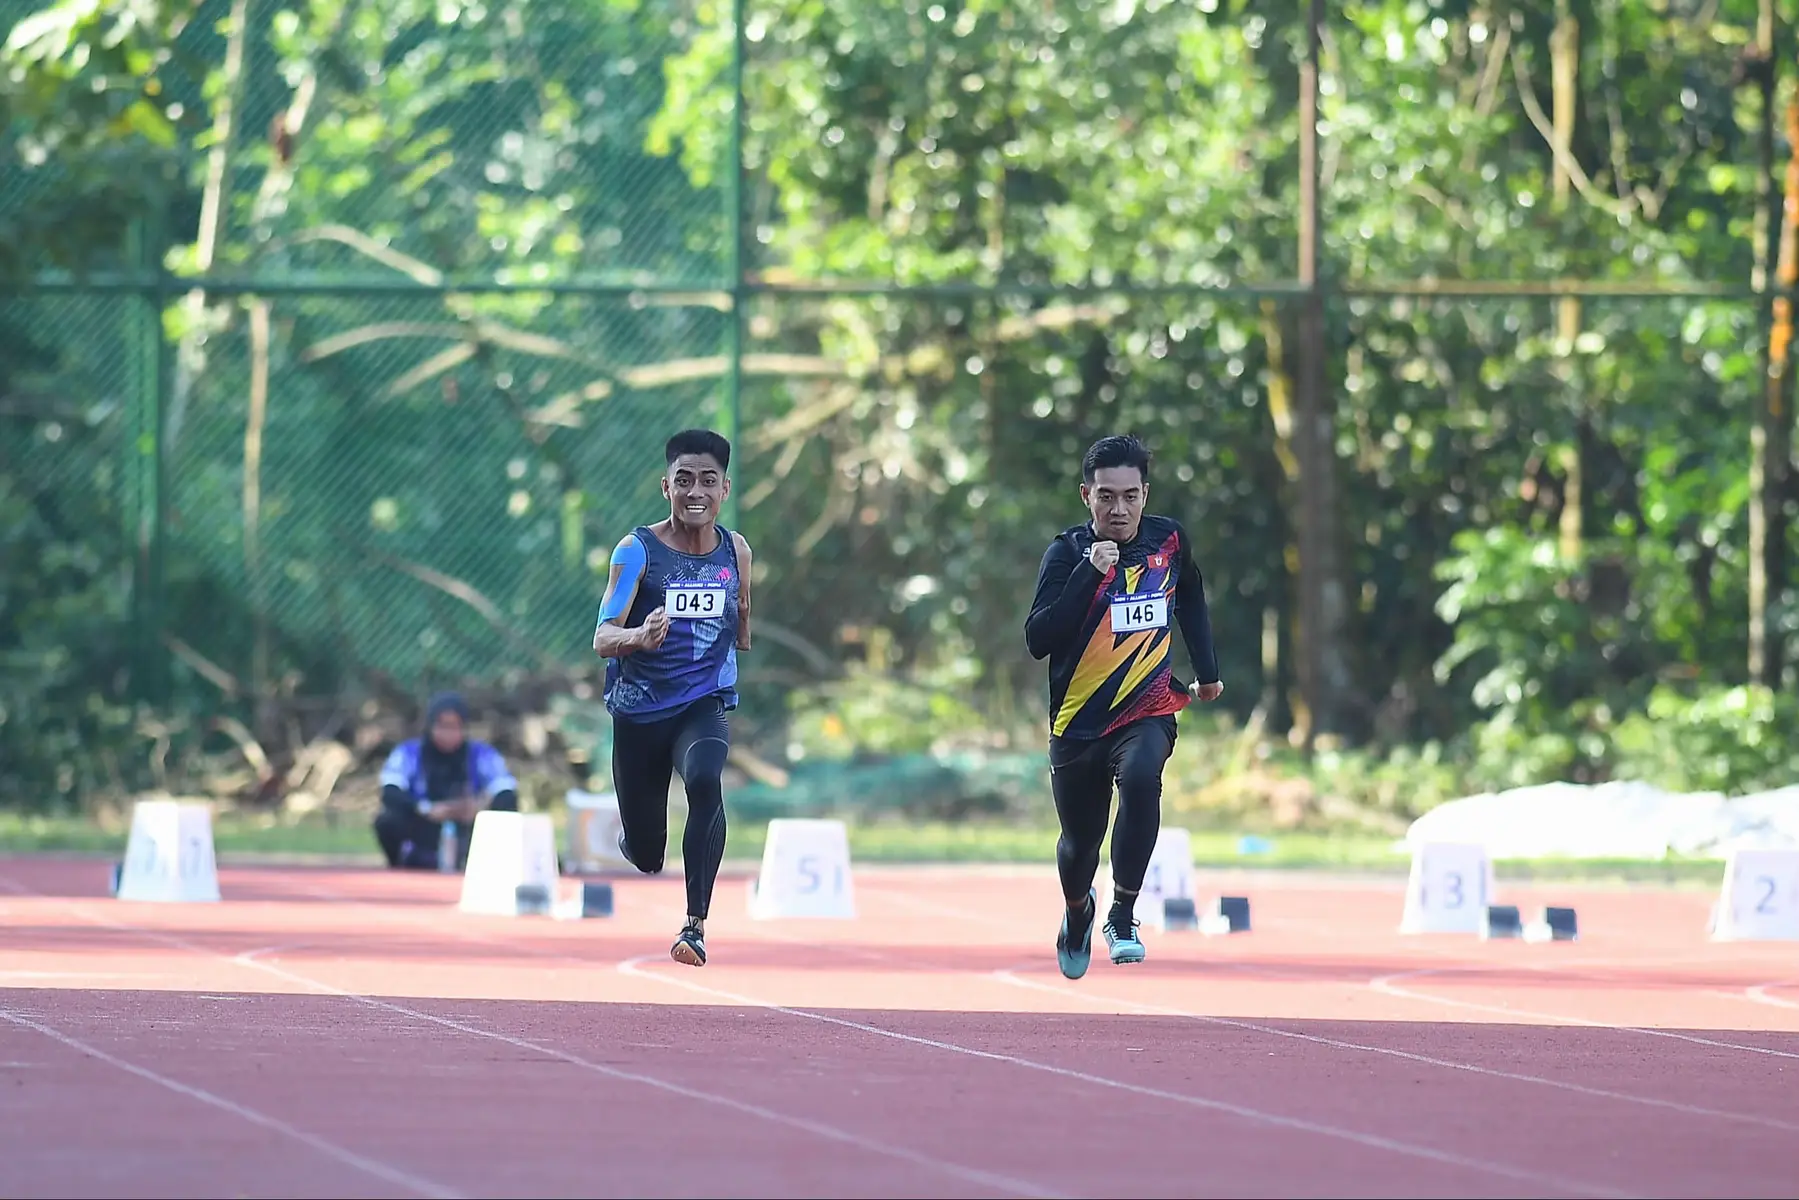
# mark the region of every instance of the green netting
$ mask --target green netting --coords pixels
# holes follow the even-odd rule
[[[143,302],[127,297],[89,294],[0,299],[0,442],[9,467],[43,492],[67,488],[115,519],[125,520],[127,465],[125,457],[136,398],[130,353]]]
[[[133,651],[142,649],[143,622],[134,619],[134,552],[143,479],[135,471],[133,359],[120,348],[131,346],[146,313],[142,302],[119,297],[63,296],[0,301],[0,735],[0,794],[100,788],[110,781],[111,764],[100,748],[131,721],[130,710],[108,694],[107,684],[131,665]]]
[[[1044,811],[1048,794],[1048,770],[1041,754],[984,755],[963,753],[946,755],[905,755],[873,761],[850,761],[809,764],[794,770],[786,787],[754,783],[732,789],[727,800],[733,817],[754,821],[778,818],[853,813],[862,819],[898,816],[926,819],[1000,818]]]
[[[1079,518],[1074,474],[1082,448],[1107,433],[1145,434],[1157,452],[1156,507],[1188,522],[1221,618],[1226,705],[1281,729],[1299,680],[1296,414],[1303,361],[1323,364],[1336,410],[1336,481],[1322,492],[1349,555],[1340,637],[1371,724],[1400,736],[1447,737],[1475,716],[1442,673],[1497,658],[1577,679],[1726,661],[1751,589],[1740,528],[1749,476],[1715,465],[1741,460],[1764,376],[1760,303],[1698,299],[1588,301],[1578,337],[1560,338],[1556,298],[1376,299],[1382,279],[1748,277],[1752,115],[1718,62],[1697,75],[1657,47],[1686,35],[1683,17],[1606,16],[1583,72],[1626,82],[1624,112],[1689,115],[1637,130],[1603,169],[1622,173],[1566,211],[1553,202],[1549,154],[1519,113],[1540,37],[1487,38],[1489,14],[1423,32],[1370,4],[1330,15],[1321,338],[1295,317],[1302,5],[867,5],[853,0],[748,7],[742,43],[721,0],[311,0],[254,4],[231,78],[231,0],[202,0],[163,64],[128,72],[111,59],[153,41],[183,2],[132,8],[156,17],[102,39],[90,23],[117,21],[120,5],[72,5],[86,47],[5,93],[0,245],[31,269],[69,259],[33,242],[34,229],[92,241],[110,280],[36,276],[61,291],[0,304],[0,452],[53,511],[107,530],[114,617],[97,645],[177,638],[176,682],[243,713],[250,686],[334,697],[384,675],[397,692],[591,662],[589,635],[606,556],[617,536],[661,510],[653,472],[668,432],[690,423],[727,427],[738,445],[736,518],[757,548],[757,649],[744,674],[743,743],[797,766],[792,803],[951,808],[1008,792],[999,783],[947,783],[936,773],[984,731],[1041,729],[1042,668],[1022,652],[1021,607],[1053,533]],[[1563,509],[1558,486],[1585,506],[1583,536],[1625,567],[1635,659],[1565,636],[1554,662],[1497,615],[1442,618],[1439,568],[1515,583],[1554,621],[1586,620],[1586,583],[1538,562]],[[881,760],[819,767],[821,749],[872,748]],[[1543,678],[1487,679],[1487,693],[1533,693]],[[1793,595],[1769,598],[1769,620],[1799,626]],[[0,29],[42,7],[0,0]]]
[[[730,107],[724,78],[691,86],[695,106],[674,138],[657,128],[673,63],[728,43],[729,8],[641,3],[442,4],[436,0],[324,0],[297,7],[250,4],[239,76],[231,77],[230,0],[203,0],[184,24],[152,92],[116,71],[100,107],[170,124],[175,199],[143,227],[95,229],[121,260],[154,267],[158,253],[132,256],[146,237],[166,238],[161,318],[144,293],[94,291],[13,304],[0,324],[14,405],[35,372],[53,375],[63,415],[19,417],[0,434],[11,453],[31,452],[38,486],[124,489],[113,501],[124,540],[137,540],[140,510],[154,511],[157,461],[165,487],[168,633],[240,682],[322,689],[357,671],[386,676],[408,691],[435,677],[488,677],[588,661],[594,603],[612,542],[656,511],[660,441],[697,422],[728,426],[729,275],[736,227],[726,161]],[[25,229],[49,194],[110,195],[156,153],[154,136],[135,146],[116,180],[76,152],[95,112],[77,88],[62,105],[10,128],[25,163],[39,144],[70,150],[0,179],[0,224]],[[154,30],[139,24],[104,42],[106,55],[154,43]],[[209,132],[228,105],[232,132],[222,160],[212,158]],[[41,9],[29,0],[0,0],[0,30]],[[183,292],[179,276],[234,280],[225,290]],[[114,436],[105,448],[83,429],[103,420]]]
[[[434,676],[487,676],[588,660],[593,616],[612,544],[635,524],[656,517],[661,441],[682,426],[718,421],[724,318],[713,309],[634,306],[622,301],[540,295],[469,301],[470,320],[457,323],[436,299],[309,297],[269,301],[266,401],[258,451],[247,402],[256,369],[250,318],[242,313],[210,345],[208,366],[168,439],[172,549],[253,612],[260,597],[279,639],[296,647],[333,647],[342,658],[409,684]],[[244,665],[242,633],[212,622],[192,635],[226,662]]]

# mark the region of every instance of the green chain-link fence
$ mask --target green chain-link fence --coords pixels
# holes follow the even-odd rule
[[[24,92],[8,133],[30,169],[0,176],[0,226],[20,237],[55,224],[46,196],[149,192],[117,270],[94,280],[49,280],[0,306],[0,461],[6,468],[8,615],[25,628],[55,605],[99,605],[87,623],[41,621],[50,638],[103,633],[114,653],[70,677],[79,648],[30,642],[8,653],[0,712],[11,760],[0,777],[27,788],[55,773],[61,793],[112,785],[91,727],[47,740],[59,687],[112,698],[96,719],[131,727],[131,698],[167,701],[175,688],[250,716],[257,695],[328,695],[379,680],[392,692],[588,667],[593,608],[614,539],[655,512],[660,439],[684,425],[734,426],[735,153],[729,75],[700,88],[679,149],[660,145],[668,63],[732,46],[729,7],[622,3],[447,4],[414,0],[209,0],[100,11],[3,0],[0,29],[44,39],[89,38],[94,49],[47,60],[46,77],[94,63],[118,71],[133,46],[178,27],[168,55],[137,63],[157,86],[113,74],[95,88],[145,101],[98,111],[81,92],[26,121]],[[83,135],[133,142],[119,115],[165,122],[175,174],[164,182],[116,177],[83,191]],[[63,534],[93,560],[59,565],[39,553]]]
[[[1295,282],[1301,17],[1228,4],[734,4],[727,0],[203,0],[154,74],[177,175],[132,234],[123,270],[87,281],[44,277],[0,310],[0,452],[27,494],[0,498],[37,521],[105,526],[87,592],[139,694],[329,692],[374,677],[414,697],[437,682],[591,670],[590,625],[613,541],[658,512],[658,449],[674,429],[709,423],[736,439],[734,513],[759,549],[758,641],[745,727],[793,721],[813,743],[923,751],[936,733],[1026,722],[1042,680],[1018,648],[1020,604],[1047,536],[1078,518],[1073,465],[1096,433],[1134,428],[1157,445],[1161,500],[1190,521],[1227,622],[1220,644],[1233,705],[1281,710],[1294,683],[1298,365],[1322,360],[1345,480],[1338,506],[1354,559],[1357,652],[1379,684],[1366,703],[1403,723],[1435,702],[1394,682],[1429,678],[1446,630],[1415,638],[1441,588],[1415,564],[1452,558],[1454,534],[1506,512],[1521,528],[1534,520],[1518,483],[1605,424],[1623,446],[1669,393],[1694,398],[1697,424],[1678,437],[1740,456],[1761,378],[1742,363],[1762,341],[1757,299],[1705,299],[1703,278],[1744,275],[1642,220],[1534,231],[1514,217],[1543,201],[1542,139],[1523,108],[1494,118],[1494,90],[1525,67],[1496,57],[1480,13],[1455,17],[1453,38],[1371,2],[1336,12],[1335,127],[1320,181],[1340,199],[1331,249],[1349,276],[1435,269],[1442,245],[1482,244],[1479,278],[1658,263],[1692,298],[1590,300],[1571,340],[1553,298],[1410,298]],[[89,158],[45,150],[39,169],[0,177],[0,229],[43,225],[42,200]],[[898,734],[856,707],[888,664],[972,662],[887,705],[925,733]],[[1706,190],[1727,223],[1748,211],[1746,186],[1712,172]],[[1418,116],[1457,55],[1455,122]],[[1,700],[16,714],[55,681],[45,659]],[[1677,72],[1663,82],[1688,112],[1717,98]],[[1323,341],[1308,344],[1298,314],[1308,293],[1325,309]],[[0,0],[0,26],[16,27],[36,0]],[[1435,175],[1389,158],[1400,144]],[[19,147],[41,135],[12,118]]]
[[[249,300],[236,316],[238,330],[213,342],[205,371],[168,435],[170,552],[215,586],[266,611],[277,636],[290,647],[411,683],[427,678],[492,677],[505,667],[567,666],[588,654],[578,614],[589,608],[612,545],[603,539],[654,512],[656,466],[645,442],[670,425],[717,421],[723,317],[712,309],[648,307],[584,296],[512,295],[501,301],[470,299],[468,320],[454,320],[437,298],[301,296]],[[244,629],[195,630],[196,649],[220,662],[240,660]]]

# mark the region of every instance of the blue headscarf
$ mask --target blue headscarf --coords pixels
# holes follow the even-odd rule
[[[466,795],[469,785],[469,743],[466,730],[469,720],[469,710],[463,698],[455,692],[444,692],[433,696],[426,709],[424,734],[420,743],[420,770],[424,778],[428,798],[437,801],[456,799]],[[455,751],[447,753],[438,748],[432,736],[432,730],[438,718],[447,711],[459,716],[465,728],[464,741]]]

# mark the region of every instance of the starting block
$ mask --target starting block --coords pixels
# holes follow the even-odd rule
[[[515,890],[515,912],[519,915],[543,915],[549,912],[552,902],[552,895],[550,889],[541,884],[530,883],[518,885]]]
[[[1200,923],[1195,902],[1190,898],[1169,898],[1163,901],[1164,927],[1170,931],[1188,931],[1197,929]]]
[[[125,901],[187,902],[216,902],[220,900],[209,804],[170,800],[144,800],[136,803],[125,857],[118,867],[114,895]]]
[[[780,818],[770,822],[759,874],[749,884],[748,916],[757,920],[800,918],[855,919],[856,913],[846,826],[841,820]]]
[[[1152,902],[1146,907],[1144,899],[1138,901],[1139,922],[1172,932],[1198,931],[1208,936],[1215,936],[1247,932],[1251,929],[1249,899],[1242,897],[1219,897],[1213,901],[1205,915],[1201,916],[1195,901],[1189,897],[1168,897],[1160,901],[1159,908],[1162,918],[1161,922],[1154,922],[1153,915],[1159,907]]]
[[[1534,943],[1578,940],[1576,911],[1572,908],[1562,907],[1544,907],[1538,920],[1525,927],[1523,934],[1525,940]]]
[[[1215,936],[1249,932],[1251,928],[1249,900],[1244,897],[1221,897],[1214,900],[1207,915],[1199,924],[1200,931],[1209,936]]]
[[[1485,910],[1481,931],[1482,940],[1522,938],[1524,934],[1520,913],[1516,906],[1506,905],[1488,905]]]
[[[550,815],[484,810],[476,814],[458,908],[465,913],[508,916],[547,911],[559,878],[553,825]]]
[[[577,891],[556,906],[554,914],[558,919],[573,920],[612,917],[614,910],[613,888],[608,882],[582,882]]]
[[[550,916],[562,920],[610,917],[613,913],[613,892],[610,884],[601,882],[583,882],[571,893],[559,899],[554,887],[533,883],[521,884],[515,889],[516,915]]]

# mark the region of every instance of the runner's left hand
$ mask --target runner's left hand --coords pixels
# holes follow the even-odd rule
[[[1189,685],[1188,692],[1194,698],[1203,702],[1215,701],[1222,694],[1224,687],[1222,680],[1210,683],[1203,684],[1196,682]]]

